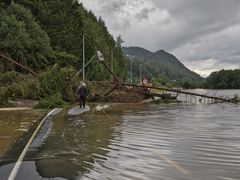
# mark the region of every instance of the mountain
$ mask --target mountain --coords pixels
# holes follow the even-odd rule
[[[201,82],[205,79],[201,77],[201,76],[185,67],[175,56],[163,50],[155,51],[157,52],[152,52],[140,47],[123,47],[122,50],[125,56],[131,60],[132,60],[133,74],[133,76],[137,79],[138,79],[140,71],[140,66],[141,64],[142,73],[142,77],[145,76],[149,76],[149,77],[157,80],[161,80],[163,79],[173,81],[184,82],[188,82],[186,81],[193,83],[197,82]]]

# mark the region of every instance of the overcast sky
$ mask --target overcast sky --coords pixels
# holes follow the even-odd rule
[[[175,55],[187,67],[205,77],[213,71],[224,69],[231,69],[240,68],[240,0],[80,0],[86,8],[92,10],[96,16],[101,16],[104,20],[111,34],[115,37],[120,34],[124,41],[124,46],[139,46],[154,52],[160,49],[163,49]]]

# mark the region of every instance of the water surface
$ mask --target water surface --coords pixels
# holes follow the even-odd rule
[[[29,110],[23,111],[17,110],[15,111],[0,111],[0,161],[2,156],[4,156],[7,151],[11,150],[13,144],[21,140],[22,139],[24,134],[26,134],[33,125],[42,118],[45,112],[46,111],[34,110]],[[0,163],[1,165],[1,160]]]
[[[173,180],[177,179],[182,180],[190,180],[194,179],[209,180],[236,180],[240,179],[240,106],[235,104],[217,103],[219,104],[184,104],[138,105],[140,106],[132,105],[122,108],[120,106],[105,113],[97,114],[92,113],[81,116],[75,117],[63,115],[53,120],[52,127],[46,140],[42,142],[38,148],[32,148],[28,153],[26,160],[20,170],[17,179],[94,179],[98,180],[113,179],[134,179]],[[0,174],[9,166],[8,164],[0,168]]]

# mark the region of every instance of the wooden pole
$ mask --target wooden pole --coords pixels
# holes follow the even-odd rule
[[[111,49],[111,70],[114,74],[114,60],[113,57],[114,59],[113,54],[113,49]],[[113,75],[111,75],[111,82],[113,82]]]
[[[83,34],[83,82],[85,79],[85,34]]]
[[[219,97],[211,96],[200,94],[195,93],[191,92],[177,90],[166,88],[160,87],[148,86],[138,85],[123,83],[124,84],[120,84],[123,85],[132,87],[145,88],[155,89],[162,90],[172,92],[183,94],[197,96],[205,98],[208,98],[222,101],[227,102],[232,102],[232,100],[230,99]]]

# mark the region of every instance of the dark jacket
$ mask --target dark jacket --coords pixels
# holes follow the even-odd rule
[[[78,95],[81,96],[86,97],[88,95],[87,88],[85,86],[81,86],[78,91]]]

